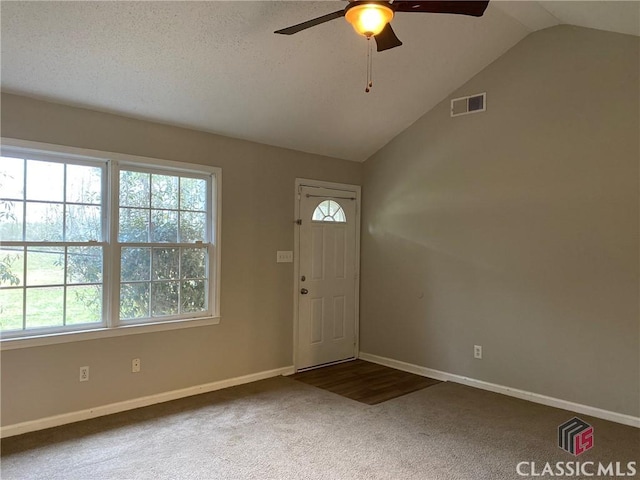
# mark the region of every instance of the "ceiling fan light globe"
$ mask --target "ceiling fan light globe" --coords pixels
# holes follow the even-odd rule
[[[378,35],[393,18],[394,14],[393,10],[384,4],[371,3],[365,4],[357,4],[347,10],[345,14],[345,18],[353,27],[358,34],[368,37]]]

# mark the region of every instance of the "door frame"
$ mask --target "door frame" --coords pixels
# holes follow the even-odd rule
[[[296,178],[294,190],[294,262],[293,303],[294,307],[293,316],[293,359],[294,371],[298,371],[299,360],[298,359],[299,306],[300,274],[300,262],[299,258],[300,250],[300,228],[296,221],[300,218],[299,197],[299,188],[304,186],[340,190],[354,194],[356,199],[355,252],[355,320],[355,335],[354,358],[358,358],[359,352],[359,304],[360,282],[360,233],[361,219],[360,215],[361,209],[361,186],[356,185],[308,179],[300,178]]]

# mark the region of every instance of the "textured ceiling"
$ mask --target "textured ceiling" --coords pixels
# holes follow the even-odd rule
[[[272,34],[274,30],[343,8],[344,2],[219,1],[201,2],[1,2],[1,78],[3,91],[211,132],[258,142],[362,162],[443,99],[532,31],[564,23],[640,35],[639,2],[571,2],[492,2],[481,19],[449,15],[399,14],[392,22],[404,46],[374,55],[374,88],[368,95],[364,91],[366,72],[366,39],[357,36],[342,18],[289,37]]]

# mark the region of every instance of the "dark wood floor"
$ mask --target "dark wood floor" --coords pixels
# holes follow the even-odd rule
[[[315,386],[366,404],[373,405],[440,383],[440,381],[401,371],[361,360],[352,361],[294,374],[290,378]]]

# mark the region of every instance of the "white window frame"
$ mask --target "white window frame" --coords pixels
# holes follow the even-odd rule
[[[106,187],[103,200],[103,240],[97,244],[104,247],[103,296],[103,322],[93,327],[82,326],[83,330],[47,331],[35,331],[7,337],[0,333],[0,349],[4,350],[87,340],[93,339],[220,324],[221,207],[222,168],[217,167],[86,149],[6,138],[1,138],[2,155],[15,156],[37,160],[86,160],[92,163],[106,163]],[[121,246],[117,243],[119,206],[117,206],[119,170],[128,168],[159,170],[167,173],[205,175],[211,177],[211,191],[208,199],[210,215],[210,237],[208,250],[210,257],[208,276],[209,286],[208,292],[209,312],[194,318],[146,319],[139,322],[128,320],[122,323],[119,319],[120,258],[117,254]]]

